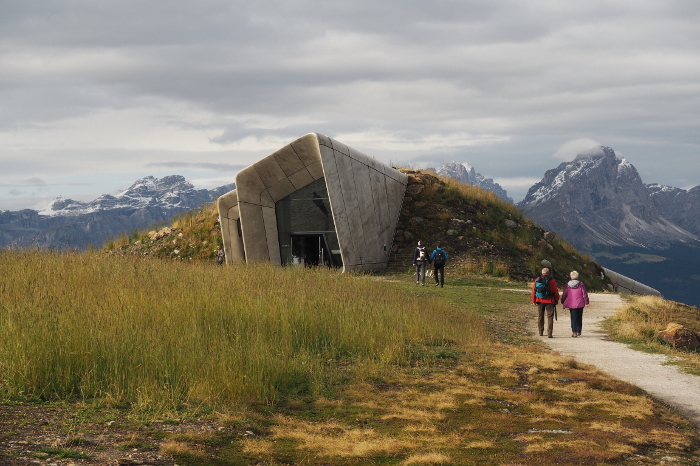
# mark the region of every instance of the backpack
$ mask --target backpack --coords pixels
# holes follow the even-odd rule
[[[553,294],[550,288],[550,284],[551,276],[549,275],[542,275],[536,280],[535,285],[535,297],[542,299],[546,299],[553,295]]]
[[[439,265],[444,265],[445,263],[445,257],[444,252],[440,249],[436,249],[435,253],[434,264]]]
[[[426,261],[427,259],[427,255],[425,247],[419,247],[418,250],[419,250],[418,257],[418,261]]]

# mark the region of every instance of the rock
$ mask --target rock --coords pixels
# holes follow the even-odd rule
[[[460,225],[458,224],[466,223],[465,221],[457,218],[453,218],[449,221],[451,222]]]
[[[160,239],[169,235],[172,233],[172,229],[169,227],[165,227],[158,231],[153,230],[148,232],[148,234],[149,238],[153,241]]]
[[[453,229],[448,229],[446,233],[447,233],[448,236],[454,236],[458,234],[458,231]]]
[[[550,242],[555,239],[556,235],[557,234],[552,231],[546,231],[543,236],[545,241]]]
[[[406,194],[414,195],[419,193],[424,189],[424,185],[419,183],[409,185],[406,189]]]
[[[677,323],[669,323],[666,329],[657,333],[657,337],[671,344],[674,348],[679,349],[695,350],[700,348],[700,337],[693,331]]]
[[[505,222],[506,226],[510,228],[516,228],[519,226],[518,223],[510,219],[507,219]]]
[[[425,219],[421,217],[413,217],[408,221],[413,225],[418,225],[423,222],[424,222]]]

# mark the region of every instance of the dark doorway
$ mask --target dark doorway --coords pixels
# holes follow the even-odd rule
[[[291,263],[295,265],[300,265],[310,267],[323,265],[329,267],[334,266],[333,259],[326,241],[325,235],[321,234],[308,234],[306,235],[291,235],[291,248],[292,252]]]

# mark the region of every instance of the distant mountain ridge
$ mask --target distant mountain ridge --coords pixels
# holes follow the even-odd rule
[[[674,220],[681,218],[682,214],[668,208],[672,202],[670,193],[677,196],[683,195],[672,189],[654,188],[643,183],[635,167],[610,147],[600,146],[585,153],[580,154],[571,162],[564,162],[554,169],[548,170],[541,181],[531,187],[526,196],[518,205],[523,213],[545,227],[555,231],[574,244],[586,250],[601,246],[630,246],[652,248],[666,248],[675,243],[696,244],[700,245],[697,227],[690,232]],[[684,223],[691,227],[693,218]]]
[[[486,177],[479,173],[477,173],[473,167],[467,163],[458,163],[453,161],[445,164],[440,168],[434,171],[439,175],[449,177],[464,183],[480,187],[483,189],[494,192],[500,198],[510,203],[514,203],[513,199],[509,197],[505,189],[491,179]]]
[[[204,189],[197,189],[183,177],[179,175],[171,175],[159,179],[152,176],[141,178],[127,189],[116,195],[105,194],[90,202],[83,202],[61,197],[55,199],[40,211],[28,209],[14,212],[10,211],[0,212],[0,246],[40,248],[84,248],[91,244],[100,247],[108,238],[168,220],[179,212],[191,210],[214,200],[235,187],[233,183],[210,190]]]

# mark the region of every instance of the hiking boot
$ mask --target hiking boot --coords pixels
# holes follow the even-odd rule
[[[554,335],[550,334],[549,333],[548,338],[553,338],[553,336]]]

